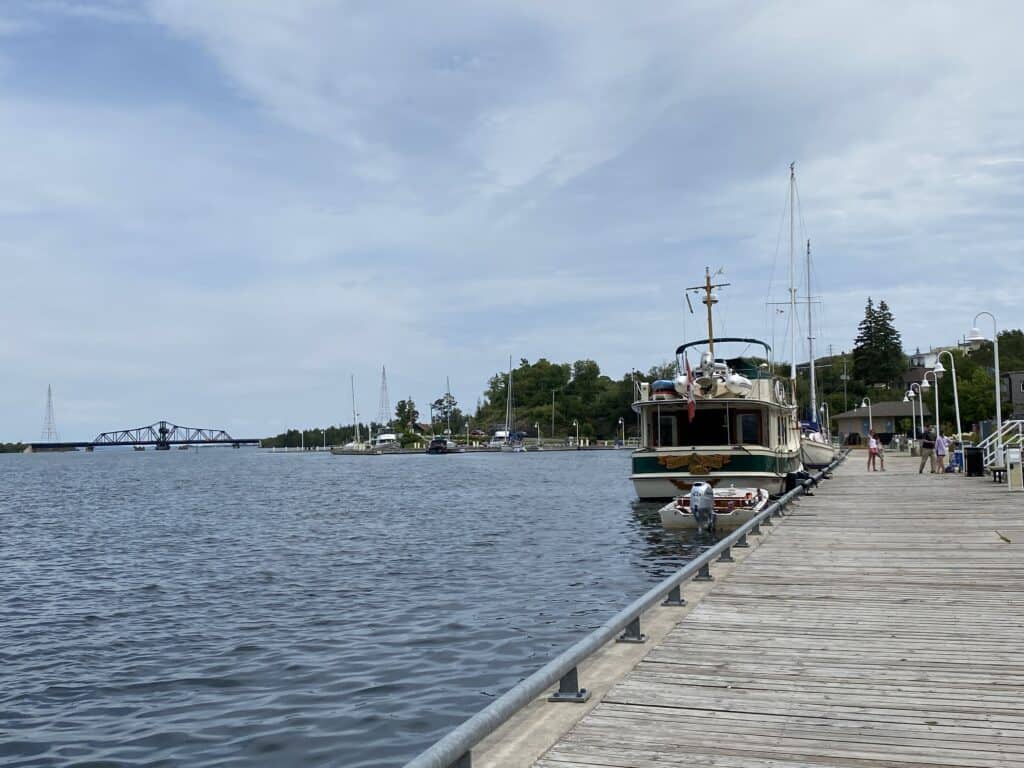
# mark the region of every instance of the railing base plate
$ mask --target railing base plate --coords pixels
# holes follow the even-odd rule
[[[575,693],[571,693],[556,692],[548,697],[548,702],[560,702],[583,703],[589,700],[591,694],[590,690],[584,688]]]

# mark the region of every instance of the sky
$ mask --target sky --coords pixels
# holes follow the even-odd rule
[[[789,277],[788,168],[795,161],[799,197],[795,239],[812,243],[813,324],[819,352],[850,350],[868,297],[888,302],[907,351],[956,342],[985,310],[1004,328],[1022,327],[1024,173],[1024,7],[1013,3],[671,2],[644,4],[540,1],[404,3],[220,0],[105,1],[11,0],[0,5],[0,293],[5,321],[0,340],[0,440],[39,440],[50,384],[60,437],[87,441],[100,432],[166,421],[251,437],[351,420],[351,376],[361,419],[377,415],[381,366],[387,367],[391,403],[411,396],[421,408],[444,393],[446,376],[459,403],[472,410],[491,376],[513,359],[594,360],[612,377],[671,359],[678,343],[702,337],[701,317],[688,314],[682,293],[710,268],[723,281],[715,331],[767,339],[787,358],[789,314],[770,302],[785,300]]]

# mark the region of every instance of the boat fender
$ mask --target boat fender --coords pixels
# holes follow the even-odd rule
[[[681,374],[673,380],[675,391],[680,395],[685,396],[688,394],[689,380],[685,374]]]
[[[725,379],[724,383],[729,392],[734,395],[742,397],[749,395],[752,389],[752,383],[748,378],[736,373],[730,373]]]
[[[774,383],[774,391],[775,397],[778,403],[783,405],[786,403],[785,390],[782,384],[778,379]]]

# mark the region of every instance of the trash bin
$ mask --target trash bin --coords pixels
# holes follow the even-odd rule
[[[963,449],[964,457],[965,475],[979,477],[984,475],[982,448],[971,446],[965,446]]]

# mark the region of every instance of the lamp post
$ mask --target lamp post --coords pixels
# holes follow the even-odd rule
[[[924,417],[923,410],[924,406],[923,395],[920,385],[915,382],[910,384],[908,392],[908,395],[912,400],[915,396],[920,398],[921,405],[918,410],[919,410],[921,429],[919,434],[923,436],[924,430]]]
[[[993,325],[993,342],[995,385],[996,428],[997,460],[1003,462],[1002,444],[1001,389],[998,344],[998,333],[996,319],[990,312],[984,311],[977,314],[974,319],[975,326],[966,337],[966,341],[973,349],[977,349],[982,342],[986,340],[984,336],[976,326],[979,317],[986,315],[991,318]]]
[[[939,353],[934,370],[939,374],[943,373],[945,369],[942,365],[941,360],[941,356],[945,354],[949,356],[953,387],[957,434],[957,439],[962,441],[962,432],[960,414],[955,366],[955,361],[951,352],[945,350]]]
[[[539,450],[541,443],[541,436],[539,428],[539,423],[534,423],[534,427],[537,434],[537,446]]]
[[[579,447],[579,427],[578,420],[574,419],[572,424],[575,429],[576,438],[576,442],[575,444],[578,449]]]
[[[929,371],[925,371],[921,384],[921,389],[927,389],[931,386],[928,382],[927,376],[931,374],[935,383],[934,385],[935,405],[935,415],[936,437],[941,436],[941,420],[939,416],[938,387],[938,380],[939,374],[934,370]]]
[[[624,420],[623,417],[619,417],[618,424],[620,428],[621,436],[621,443],[624,448],[625,444]]]
[[[912,406],[912,434],[916,432],[917,425],[916,424],[916,413],[915,402],[916,398],[915,394],[912,390],[908,390],[905,394],[903,401],[904,403],[909,402]]]
[[[822,415],[825,433],[825,435],[831,443],[830,426],[830,414],[827,402],[823,402],[819,409]]]
[[[464,425],[464,427],[466,434],[466,444],[468,448],[470,442],[469,431],[469,423],[467,420]]]
[[[323,431],[323,450],[326,451],[326,428],[324,428]]]
[[[862,408],[867,407],[868,411],[869,421],[869,431],[873,431],[872,404],[870,398],[864,397],[859,407]]]

